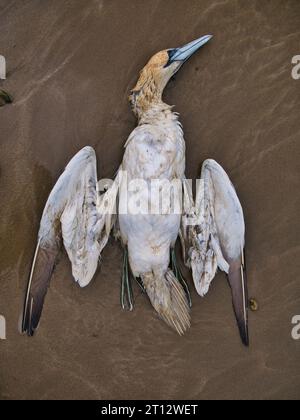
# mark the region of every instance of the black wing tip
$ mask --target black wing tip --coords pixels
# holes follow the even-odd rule
[[[240,337],[242,342],[245,347],[249,347],[250,345],[249,332],[248,325],[248,321],[243,319],[239,318],[236,316],[238,328],[239,329]]]
[[[29,317],[27,315],[22,324],[21,330],[21,334],[26,335],[29,337],[33,337],[35,334],[36,328],[34,328],[32,327],[32,323],[31,319],[27,318]]]
[[[249,337],[248,330],[242,329],[240,327],[240,334],[242,342],[244,346],[249,348],[250,346],[250,342]]]
[[[248,337],[244,338],[242,338],[242,342],[245,347],[248,348],[250,347],[250,342]]]
[[[29,324],[31,323],[27,323],[23,325],[21,330],[21,334],[24,335],[28,336],[29,337],[33,337],[35,336],[36,328],[34,328]]]
[[[27,332],[26,330],[26,335],[31,338],[34,337],[35,333],[35,330],[28,330]]]
[[[244,346],[247,348],[251,347],[250,346],[250,343],[248,338],[244,343],[243,341]]]
[[[233,308],[235,315],[241,339],[245,347],[249,347],[250,343],[249,337],[248,318],[248,293],[246,277],[242,267],[238,267],[238,269],[232,270],[229,272],[228,277],[229,283],[231,288]]]
[[[42,313],[45,298],[49,285],[50,281],[55,265],[58,250],[54,250],[54,251],[43,248],[38,245],[32,267],[31,276],[28,283],[27,290],[25,298],[21,328],[20,327],[21,332],[29,337],[33,337],[39,325]]]
[[[30,293],[28,300],[29,301],[25,301],[25,307],[24,305],[23,315],[21,318],[21,325],[20,330],[21,334],[26,335],[29,337],[33,337],[34,336],[39,325],[43,307],[44,299],[36,303],[34,299]]]
[[[26,326],[23,330],[22,328],[22,334],[27,336],[28,337],[32,338],[33,336],[34,338],[35,332],[36,331],[27,327]]]
[[[29,312],[29,308],[25,308],[24,312],[23,317],[21,328],[21,334],[26,335],[29,337],[33,337],[35,332],[35,330],[32,326],[32,316]]]

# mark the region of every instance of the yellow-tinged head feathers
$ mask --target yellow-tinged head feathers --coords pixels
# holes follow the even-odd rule
[[[154,55],[140,73],[140,77],[129,98],[135,113],[139,117],[149,109],[157,104],[162,103],[162,97],[163,91],[170,79],[191,56],[201,47],[209,41],[213,37],[210,35],[206,35],[187,44],[180,48],[164,50]]]
[[[169,59],[169,55],[167,49],[154,55],[140,73],[140,76],[136,85],[132,90],[129,99],[132,105],[134,112],[138,115],[146,111],[150,106],[162,101],[163,90],[174,73],[176,65],[167,66]]]

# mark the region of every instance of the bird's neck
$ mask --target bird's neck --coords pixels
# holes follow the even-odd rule
[[[173,112],[172,109],[173,107],[166,104],[162,101],[156,103],[152,103],[147,109],[138,115],[138,125],[149,124],[154,124],[152,125],[158,124],[162,125],[167,124],[178,121],[178,114]]]
[[[163,89],[158,87],[153,79],[149,78],[148,80],[144,81],[139,81],[136,87],[133,89],[129,98],[132,108],[132,109],[138,120],[139,125],[144,124],[153,124],[159,121],[173,120],[177,120],[177,114],[172,112],[173,107],[164,103],[162,99]]]

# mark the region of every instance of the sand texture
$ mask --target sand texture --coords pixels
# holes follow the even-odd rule
[[[14,104],[0,107],[0,313],[7,319],[7,341],[0,341],[0,399],[235,399],[298,399],[300,395],[300,342],[291,338],[291,318],[300,311],[299,250],[299,199],[300,81],[291,79],[292,57],[300,53],[300,2],[296,0],[245,1],[235,0],[78,0],[72,1],[0,0],[0,53],[6,57],[8,65],[7,80],[0,83],[14,98]],[[236,187],[244,208],[247,225],[247,265],[250,296],[259,300],[259,311],[249,315],[251,346],[247,350],[241,344],[232,310],[230,291],[224,275],[219,273],[207,297],[203,300],[195,294],[189,273],[184,271],[193,292],[192,329],[182,339],[160,321],[146,298],[136,289],[136,307],[133,313],[122,312],[119,302],[122,249],[112,239],[104,251],[101,267],[90,287],[82,290],[72,282],[70,264],[63,253],[52,281],[38,334],[33,340],[18,334],[17,326],[42,210],[52,186],[68,161],[84,145],[95,147],[99,164],[99,177],[112,177],[122,159],[123,146],[135,123],[127,98],[140,70],[152,54],[164,48],[179,46],[207,33],[214,33],[214,39],[189,61],[167,88],[165,98],[181,115],[187,146],[187,177],[197,178],[203,159],[214,158],[225,167]]]

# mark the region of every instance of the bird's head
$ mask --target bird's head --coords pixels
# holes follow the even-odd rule
[[[168,82],[178,71],[187,60],[198,50],[212,38],[212,35],[207,35],[202,37],[187,44],[182,47],[164,50],[154,55],[140,73],[139,79],[136,85],[131,92],[129,99],[132,105],[134,112],[138,115],[146,111],[152,105],[161,101],[163,92]]]

